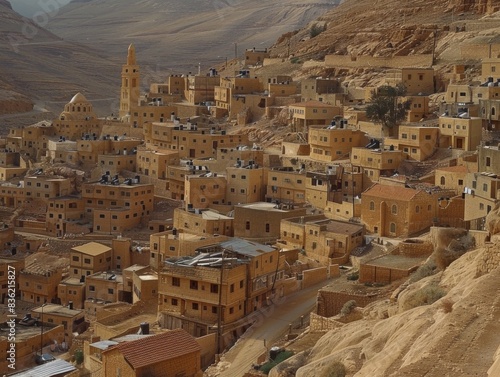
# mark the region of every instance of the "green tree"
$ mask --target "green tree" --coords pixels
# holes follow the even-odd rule
[[[402,98],[406,95],[406,89],[403,84],[395,87],[386,85],[379,88],[378,91],[373,91],[369,104],[366,109],[366,116],[373,122],[381,124],[383,127],[388,129],[390,134],[392,134],[401,121],[405,119],[411,104],[411,100]]]

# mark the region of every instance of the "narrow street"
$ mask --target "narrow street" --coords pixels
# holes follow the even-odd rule
[[[282,302],[262,313],[258,320],[238,341],[229,351],[222,356],[222,363],[219,364],[221,370],[218,376],[225,377],[239,377],[244,375],[252,366],[256,362],[258,357],[272,347],[274,341],[286,333],[290,324],[300,318],[300,316],[308,314],[314,309],[318,290],[332,281],[328,280],[321,283],[293,294],[284,298]]]

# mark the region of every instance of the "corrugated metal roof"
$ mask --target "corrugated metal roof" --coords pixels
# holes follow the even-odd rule
[[[111,346],[116,345],[119,343],[116,341],[106,340],[102,340],[104,341],[100,341],[90,344],[90,346],[103,350],[104,350]]]
[[[65,360],[58,359],[47,363],[16,374],[11,376],[20,377],[51,377],[61,375],[73,371],[77,368]]]
[[[227,241],[221,243],[220,246],[225,249],[244,255],[253,257],[261,255],[263,253],[270,252],[276,250],[272,247],[267,245],[261,244],[238,238],[234,238]]]

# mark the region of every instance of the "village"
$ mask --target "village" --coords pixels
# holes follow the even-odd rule
[[[287,298],[312,288],[317,295],[312,313],[303,313],[309,325],[325,330],[336,324],[329,319],[340,314],[346,304],[354,299],[360,308],[391,293],[383,288],[410,277],[435,250],[430,238],[444,228],[460,228],[479,247],[491,239],[484,220],[500,200],[500,68],[500,58],[482,57],[481,81],[469,81],[466,66],[457,64],[444,77],[431,68],[434,56],[381,58],[367,57],[371,67],[378,64],[385,77],[378,87],[346,86],[333,75],[295,80],[290,76],[270,73],[275,60],[266,49],[247,48],[241,61],[222,62],[218,69],[167,77],[165,82],[150,84],[148,93],[141,93],[140,53],[130,44],[121,73],[119,113],[97,116],[91,100],[76,92],[56,118],[12,130],[1,140],[0,163],[1,242],[4,246],[0,261],[1,302],[6,308],[11,297],[10,272],[15,270],[17,328],[16,349],[17,370],[52,365],[64,376],[148,376],[162,370],[177,376],[200,376],[254,324],[270,306],[287,305]],[[394,125],[375,120],[368,109],[379,93],[382,97],[388,88],[404,88],[404,92],[392,98],[392,110],[405,106],[404,117]],[[364,57],[327,56],[322,64],[329,69],[356,69],[365,65]],[[276,132],[275,140],[258,140],[259,128],[266,120]],[[7,355],[11,342],[1,336],[0,347]],[[9,361],[1,360],[0,371],[9,373]],[[40,356],[55,355],[50,364]]]

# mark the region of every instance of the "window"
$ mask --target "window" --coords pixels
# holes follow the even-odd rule
[[[441,185],[445,185],[445,178],[443,175],[440,179],[440,183]]]
[[[219,289],[218,290],[218,285],[216,284],[211,284],[210,287],[210,292],[213,293],[218,293]]]
[[[396,233],[396,224],[394,223],[390,223],[390,232],[392,233]]]
[[[240,289],[243,288],[244,284],[244,280],[240,280],[239,287],[240,285]]]
[[[177,306],[178,304],[178,300],[174,298],[171,300],[171,302],[173,306]]]
[[[112,288],[108,288],[108,294],[113,294],[114,293],[114,289]]]
[[[393,204],[391,208],[391,213],[393,214],[397,214],[397,205],[395,204]]]
[[[190,289],[194,290],[198,290],[198,281],[192,280],[190,280]]]
[[[369,205],[369,209],[373,211],[374,209],[375,211],[375,205],[373,201],[371,201]]]
[[[248,230],[250,230],[250,221],[246,221],[245,225],[245,229]]]
[[[199,304],[197,303],[192,303],[192,309],[194,310],[198,310],[199,308]]]
[[[212,312],[213,314],[217,314],[218,313],[217,306],[212,306]]]
[[[265,224],[265,229],[266,233],[269,233],[270,231],[270,224],[268,223]]]
[[[483,185],[483,191],[487,192],[488,190],[488,185],[489,184],[485,183]]]
[[[490,157],[486,157],[486,165],[487,167],[491,166],[491,159]]]
[[[180,278],[176,277],[172,277],[172,286],[175,286],[180,287]]]
[[[89,291],[94,292],[95,290],[95,286],[91,285],[89,287]]]
[[[234,293],[235,287],[233,282],[230,286],[230,293]]]

